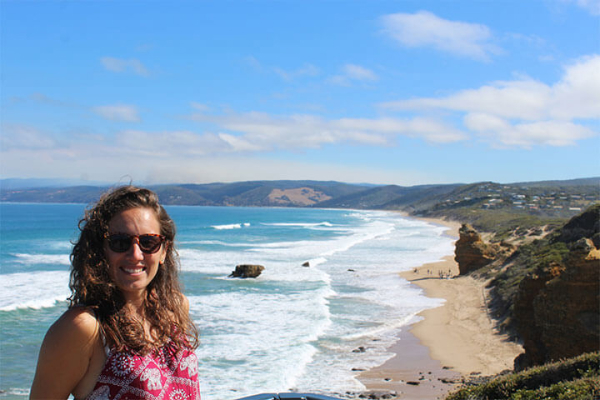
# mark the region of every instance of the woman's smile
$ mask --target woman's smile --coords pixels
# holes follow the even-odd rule
[[[145,267],[131,268],[123,267],[119,268],[126,273],[130,275],[139,275],[145,271],[146,269]]]

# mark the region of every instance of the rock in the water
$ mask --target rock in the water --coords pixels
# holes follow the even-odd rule
[[[228,277],[243,278],[255,278],[259,276],[265,268],[264,266],[260,265],[243,264],[241,265],[237,265],[235,270]]]
[[[310,267],[310,262],[306,261],[308,262],[303,263],[302,266],[305,267]]]

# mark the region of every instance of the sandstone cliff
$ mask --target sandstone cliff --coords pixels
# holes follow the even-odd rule
[[[527,367],[578,355],[587,352],[600,350],[600,252],[597,247],[600,228],[600,206],[596,206],[575,218],[563,227],[551,241],[548,249],[565,246],[568,250],[562,258],[542,263],[520,283],[514,303],[514,318],[518,332],[523,341],[525,353],[515,360],[515,368],[519,370]]]
[[[512,334],[522,342],[525,352],[515,360],[515,368],[519,370],[528,367],[575,356],[600,349],[600,205],[596,205],[572,219],[561,228],[537,239],[512,238],[513,245],[488,243],[469,225],[463,225],[459,231],[460,237],[456,244],[455,256],[461,275],[470,274],[476,278],[489,279],[491,312],[497,319],[499,328]]]
[[[499,245],[485,243],[478,232],[470,224],[463,224],[459,230],[459,239],[455,245],[455,261],[458,263],[460,275],[464,275],[480,268],[495,260],[499,254],[500,250]]]

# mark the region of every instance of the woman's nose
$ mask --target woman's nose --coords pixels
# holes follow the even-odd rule
[[[132,242],[131,247],[129,251],[132,257],[136,258],[137,259],[142,259],[144,258],[144,254],[141,249],[140,246],[139,242],[139,238],[135,237],[133,239],[132,237]]]

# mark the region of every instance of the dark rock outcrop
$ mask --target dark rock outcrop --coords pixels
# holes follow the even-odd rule
[[[473,227],[468,224],[463,224],[459,230],[459,239],[455,245],[455,261],[458,263],[460,275],[463,275],[480,268],[495,260],[500,250],[498,245],[485,243],[477,231]]]
[[[525,352],[515,360],[515,370],[521,370],[528,367],[575,356],[588,352],[600,350],[600,252],[594,242],[594,238],[598,236],[598,214],[599,206],[573,219],[563,227],[554,241],[560,241],[567,244],[569,251],[561,262],[551,262],[531,274],[521,281],[514,305],[514,315],[519,333],[522,339]]]
[[[243,264],[241,265],[237,265],[235,270],[229,276],[231,279],[232,277],[239,278],[255,278],[259,276],[265,268],[264,266],[260,265]]]

